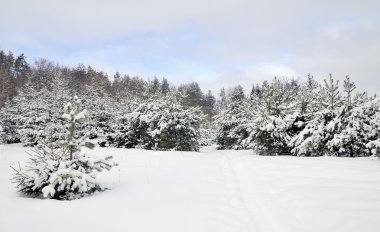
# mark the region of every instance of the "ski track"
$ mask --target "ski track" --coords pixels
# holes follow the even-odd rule
[[[270,212],[263,198],[257,188],[264,189],[264,192],[270,192],[267,186],[263,184],[259,186],[253,186],[253,182],[249,177],[253,175],[260,179],[263,179],[261,175],[254,171],[255,167],[251,165],[249,173],[247,169],[242,163],[245,156],[235,155],[234,159],[231,158],[231,155],[224,152],[219,151],[223,164],[223,169],[226,173],[226,177],[225,179],[227,183],[231,183],[235,190],[235,197],[233,201],[240,202],[244,212],[245,212],[244,217],[250,231],[256,231],[279,232],[283,230],[273,220],[275,212]],[[265,181],[261,182],[265,184]]]
[[[229,202],[230,207],[232,211],[237,210],[240,212],[237,215],[240,219],[244,229],[244,231],[258,231],[258,227],[254,219],[255,219],[247,205],[242,193],[241,188],[234,169],[231,164],[231,162],[228,156],[219,152],[220,156],[219,161],[220,165],[223,175],[223,181],[225,185],[227,197]]]

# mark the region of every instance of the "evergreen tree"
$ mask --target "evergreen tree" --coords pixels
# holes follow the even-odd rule
[[[112,160],[112,156],[98,157],[80,153],[82,145],[93,149],[93,144],[89,143],[86,137],[78,138],[75,136],[76,124],[85,118],[86,111],[81,111],[80,106],[80,100],[74,96],[74,106],[70,102],[65,106],[63,118],[68,121],[67,132],[64,140],[61,142],[59,147],[50,142],[41,142],[39,146],[35,147],[31,156],[30,160],[24,168],[19,167],[19,171],[14,168],[15,172],[12,180],[16,185],[17,189],[21,192],[39,197],[59,199],[60,200],[70,200],[82,197],[97,191],[105,190],[106,189],[96,183],[96,174],[104,170],[109,170],[117,164]]]
[[[83,103],[85,107],[90,112],[86,120],[86,123],[83,128],[80,128],[82,134],[89,132],[89,139],[95,139],[97,143],[101,146],[108,146],[107,134],[112,133],[111,125],[114,119],[110,109],[112,105],[112,100],[101,87],[97,87],[88,85],[84,89],[84,95],[80,98],[85,99]]]
[[[215,122],[217,128],[218,128],[216,136],[216,142],[218,146],[218,149],[244,149],[245,147],[242,143],[243,140],[247,138],[249,134],[247,129],[247,124],[251,117],[251,112],[249,111],[249,107],[246,100],[244,96],[244,92],[241,86],[236,86],[230,93],[230,103],[226,111],[223,111],[216,117]]]
[[[377,96],[376,98],[372,100],[365,104],[365,106],[370,112],[365,115],[368,115],[369,121],[369,129],[367,134],[366,135],[369,139],[369,140],[366,145],[366,148],[368,148],[371,155],[375,155],[379,157],[380,157],[380,100]]]
[[[329,154],[329,151],[326,146],[327,142],[333,138],[334,134],[332,130],[335,125],[333,121],[336,115],[333,111],[326,110],[318,112],[312,120],[308,122],[304,129],[300,133],[296,135],[289,141],[288,146],[292,148],[291,153],[298,156],[319,156]]]
[[[203,101],[202,105],[203,111],[208,117],[208,120],[211,121],[213,116],[215,115],[215,104],[216,100],[214,96],[213,97],[212,93],[210,89],[207,94],[203,96]]]
[[[288,146],[288,142],[290,141],[292,134],[297,132],[292,131],[292,127],[296,119],[296,106],[295,101],[299,87],[297,83],[291,82],[286,80],[282,81],[276,78],[271,84],[265,83],[262,88],[262,96],[253,99],[254,109],[255,114],[253,120],[250,124],[249,132],[249,137],[242,142],[246,147],[255,149],[259,154],[266,155],[285,155],[290,154],[290,149]]]
[[[180,85],[178,88],[178,91],[182,93],[183,97],[182,102],[183,106],[188,107],[194,107],[201,106],[203,94],[197,82],[192,82],[192,83]]]
[[[114,95],[120,94],[120,92],[122,89],[121,83],[122,79],[121,81],[121,76],[119,72],[116,72],[113,79],[112,86],[112,91]]]
[[[149,134],[152,136],[156,149],[170,150],[171,149],[183,151],[199,151],[199,140],[201,135],[199,130],[203,115],[201,112],[200,107],[194,107],[186,108],[182,107],[174,96],[170,96],[166,100],[159,114],[159,119],[157,123],[157,128],[150,128]]]
[[[219,93],[218,106],[220,111],[223,111],[227,109],[227,100],[226,93],[224,88],[222,88],[220,94]]]
[[[2,140],[6,143],[21,142],[27,146],[36,145],[38,138],[44,136],[46,126],[51,120],[50,114],[52,109],[49,107],[51,104],[51,96],[49,91],[45,88],[38,90],[36,88],[33,84],[29,82],[21,89],[19,94],[5,107],[2,110],[2,121],[5,134]]]
[[[334,81],[333,77],[332,79],[332,74],[330,74],[330,76],[329,81],[325,80],[324,81],[324,86],[320,85],[319,98],[319,107],[321,110],[326,109],[331,110],[333,111],[338,109],[341,105],[341,98],[339,90],[339,80]]]
[[[239,102],[243,101],[244,98],[245,100],[245,96],[243,87],[240,85],[238,85],[232,89],[229,93],[229,99],[227,99],[231,102]]]
[[[345,78],[343,86],[344,88],[344,92],[347,94],[346,99],[346,106],[348,109],[349,110],[351,109],[353,105],[352,100],[352,94],[353,92],[356,88],[355,84],[352,82],[350,80],[349,76],[346,76],[346,80]]]
[[[150,99],[146,102],[140,104],[133,112],[129,114],[120,121],[120,127],[115,139],[116,146],[121,147],[140,147],[146,149],[176,150],[199,151],[199,145],[198,140],[200,136],[199,131],[200,124],[203,117],[199,107],[198,108],[188,107],[184,108],[174,95],[168,95],[160,99],[154,98]]]
[[[166,78],[163,78],[161,86],[161,92],[164,96],[165,95],[170,91],[170,87],[168,82]]]
[[[258,84],[254,85],[256,84],[253,84],[250,94],[250,98],[260,97],[261,95],[261,89],[259,85]]]
[[[152,85],[152,93],[153,95],[158,93],[161,87],[161,84],[157,77],[154,77],[154,79]]]
[[[0,110],[0,125],[1,129],[0,138],[0,143],[10,144],[15,143],[20,143],[21,141],[21,137],[19,133],[18,132],[18,127],[21,123],[20,122],[20,117],[19,117],[22,113],[22,109],[15,104],[10,102],[7,102],[4,107]]]
[[[367,149],[366,145],[371,138],[369,136],[373,129],[370,124],[369,111],[366,107],[361,106],[353,108],[349,105],[345,106],[347,107],[342,107],[340,114],[338,114],[334,120],[335,124],[333,138],[327,142],[326,146],[329,151],[328,154],[336,156],[347,156],[351,157],[366,156],[370,155],[369,149]]]
[[[319,84],[315,81],[314,77],[309,74],[308,77],[307,81],[301,88],[300,93],[298,97],[299,107],[299,111],[300,115],[308,117],[313,117],[313,116],[318,110],[317,102],[316,100],[318,96],[317,89]]]

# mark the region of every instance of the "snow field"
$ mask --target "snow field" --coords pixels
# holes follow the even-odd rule
[[[380,227],[380,162],[373,158],[345,158],[323,157],[308,158],[296,157],[266,157],[253,155],[252,151],[218,151],[211,147],[203,148],[200,153],[192,152],[166,152],[131,149],[97,148],[91,152],[98,154],[113,154],[120,165],[109,172],[100,173],[98,177],[99,182],[113,189],[74,201],[64,201],[33,199],[19,196],[10,180],[12,170],[9,166],[17,166],[17,161],[24,163],[27,159],[26,148],[16,145],[0,145],[0,231],[63,231],[165,231],[228,232],[263,231],[267,232],[326,231],[336,232],[343,231],[378,231]]]

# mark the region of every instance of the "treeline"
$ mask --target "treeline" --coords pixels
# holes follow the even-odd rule
[[[106,72],[97,71],[91,66],[85,66],[81,64],[76,67],[72,68],[60,65],[44,59],[38,59],[32,64],[28,63],[24,54],[15,57],[12,52],[5,52],[0,49],[0,108],[10,101],[20,92],[22,87],[27,83],[31,84],[38,90],[43,88],[52,89],[52,83],[55,77],[59,76],[59,78],[67,82],[67,87],[72,93],[81,94],[86,91],[85,86],[92,86],[103,93],[120,101],[124,99],[132,100],[143,99],[148,99],[155,95],[165,95],[170,92],[179,91],[183,93],[183,105],[189,107],[200,106],[203,112],[211,117],[215,114],[214,108],[215,104],[215,98],[210,91],[203,93],[198,83],[194,82],[183,84],[177,87],[169,84],[166,78],[159,80],[156,76],[151,80],[145,80],[137,76],[122,75],[117,72],[111,79]]]
[[[355,85],[348,76],[342,84],[331,76],[319,84],[310,74],[305,82],[295,79],[278,78],[260,83],[255,83],[247,96],[240,85],[226,90],[222,89],[216,98],[211,92],[203,93],[196,82],[181,85],[177,87],[169,84],[165,78],[149,80],[116,73],[111,81],[107,74],[82,65],[72,68],[66,67],[41,59],[29,66],[23,54],[14,59],[12,54],[1,52],[1,72],[2,88],[0,106],[0,143],[15,143],[20,142],[26,145],[36,145],[40,139],[50,137],[54,140],[59,140],[64,130],[62,121],[63,105],[76,95],[83,100],[83,105],[89,112],[88,117],[82,127],[78,129],[78,136],[86,134],[100,145],[131,148],[138,147],[147,149],[176,150],[199,150],[200,146],[216,143],[219,149],[254,149],[258,154],[271,155],[317,156],[326,155],[354,157],[376,155],[380,155],[380,101],[378,97],[356,91]]]

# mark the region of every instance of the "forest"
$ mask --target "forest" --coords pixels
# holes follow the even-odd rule
[[[21,143],[26,146],[35,146],[43,139],[58,141],[64,136],[65,126],[63,115],[64,105],[76,96],[82,100],[83,107],[88,113],[85,123],[81,124],[76,136],[86,135],[95,143],[102,147],[139,148],[154,150],[200,151],[199,147],[216,144],[217,149],[253,149],[257,154],[264,155],[323,156],[323,155],[353,157],[380,155],[380,100],[377,96],[357,91],[355,84],[348,75],[342,84],[331,75],[319,84],[312,75],[302,79],[277,77],[260,83],[252,83],[252,90],[247,95],[241,85],[224,87],[215,97],[210,90],[204,93],[197,82],[186,83],[176,86],[169,83],[167,79],[155,77],[150,80],[118,73],[111,77],[106,73],[81,64],[76,67],[68,67],[54,63],[46,59],[38,59],[32,64],[28,63],[24,54],[16,56],[11,52],[0,51],[0,143]]]

